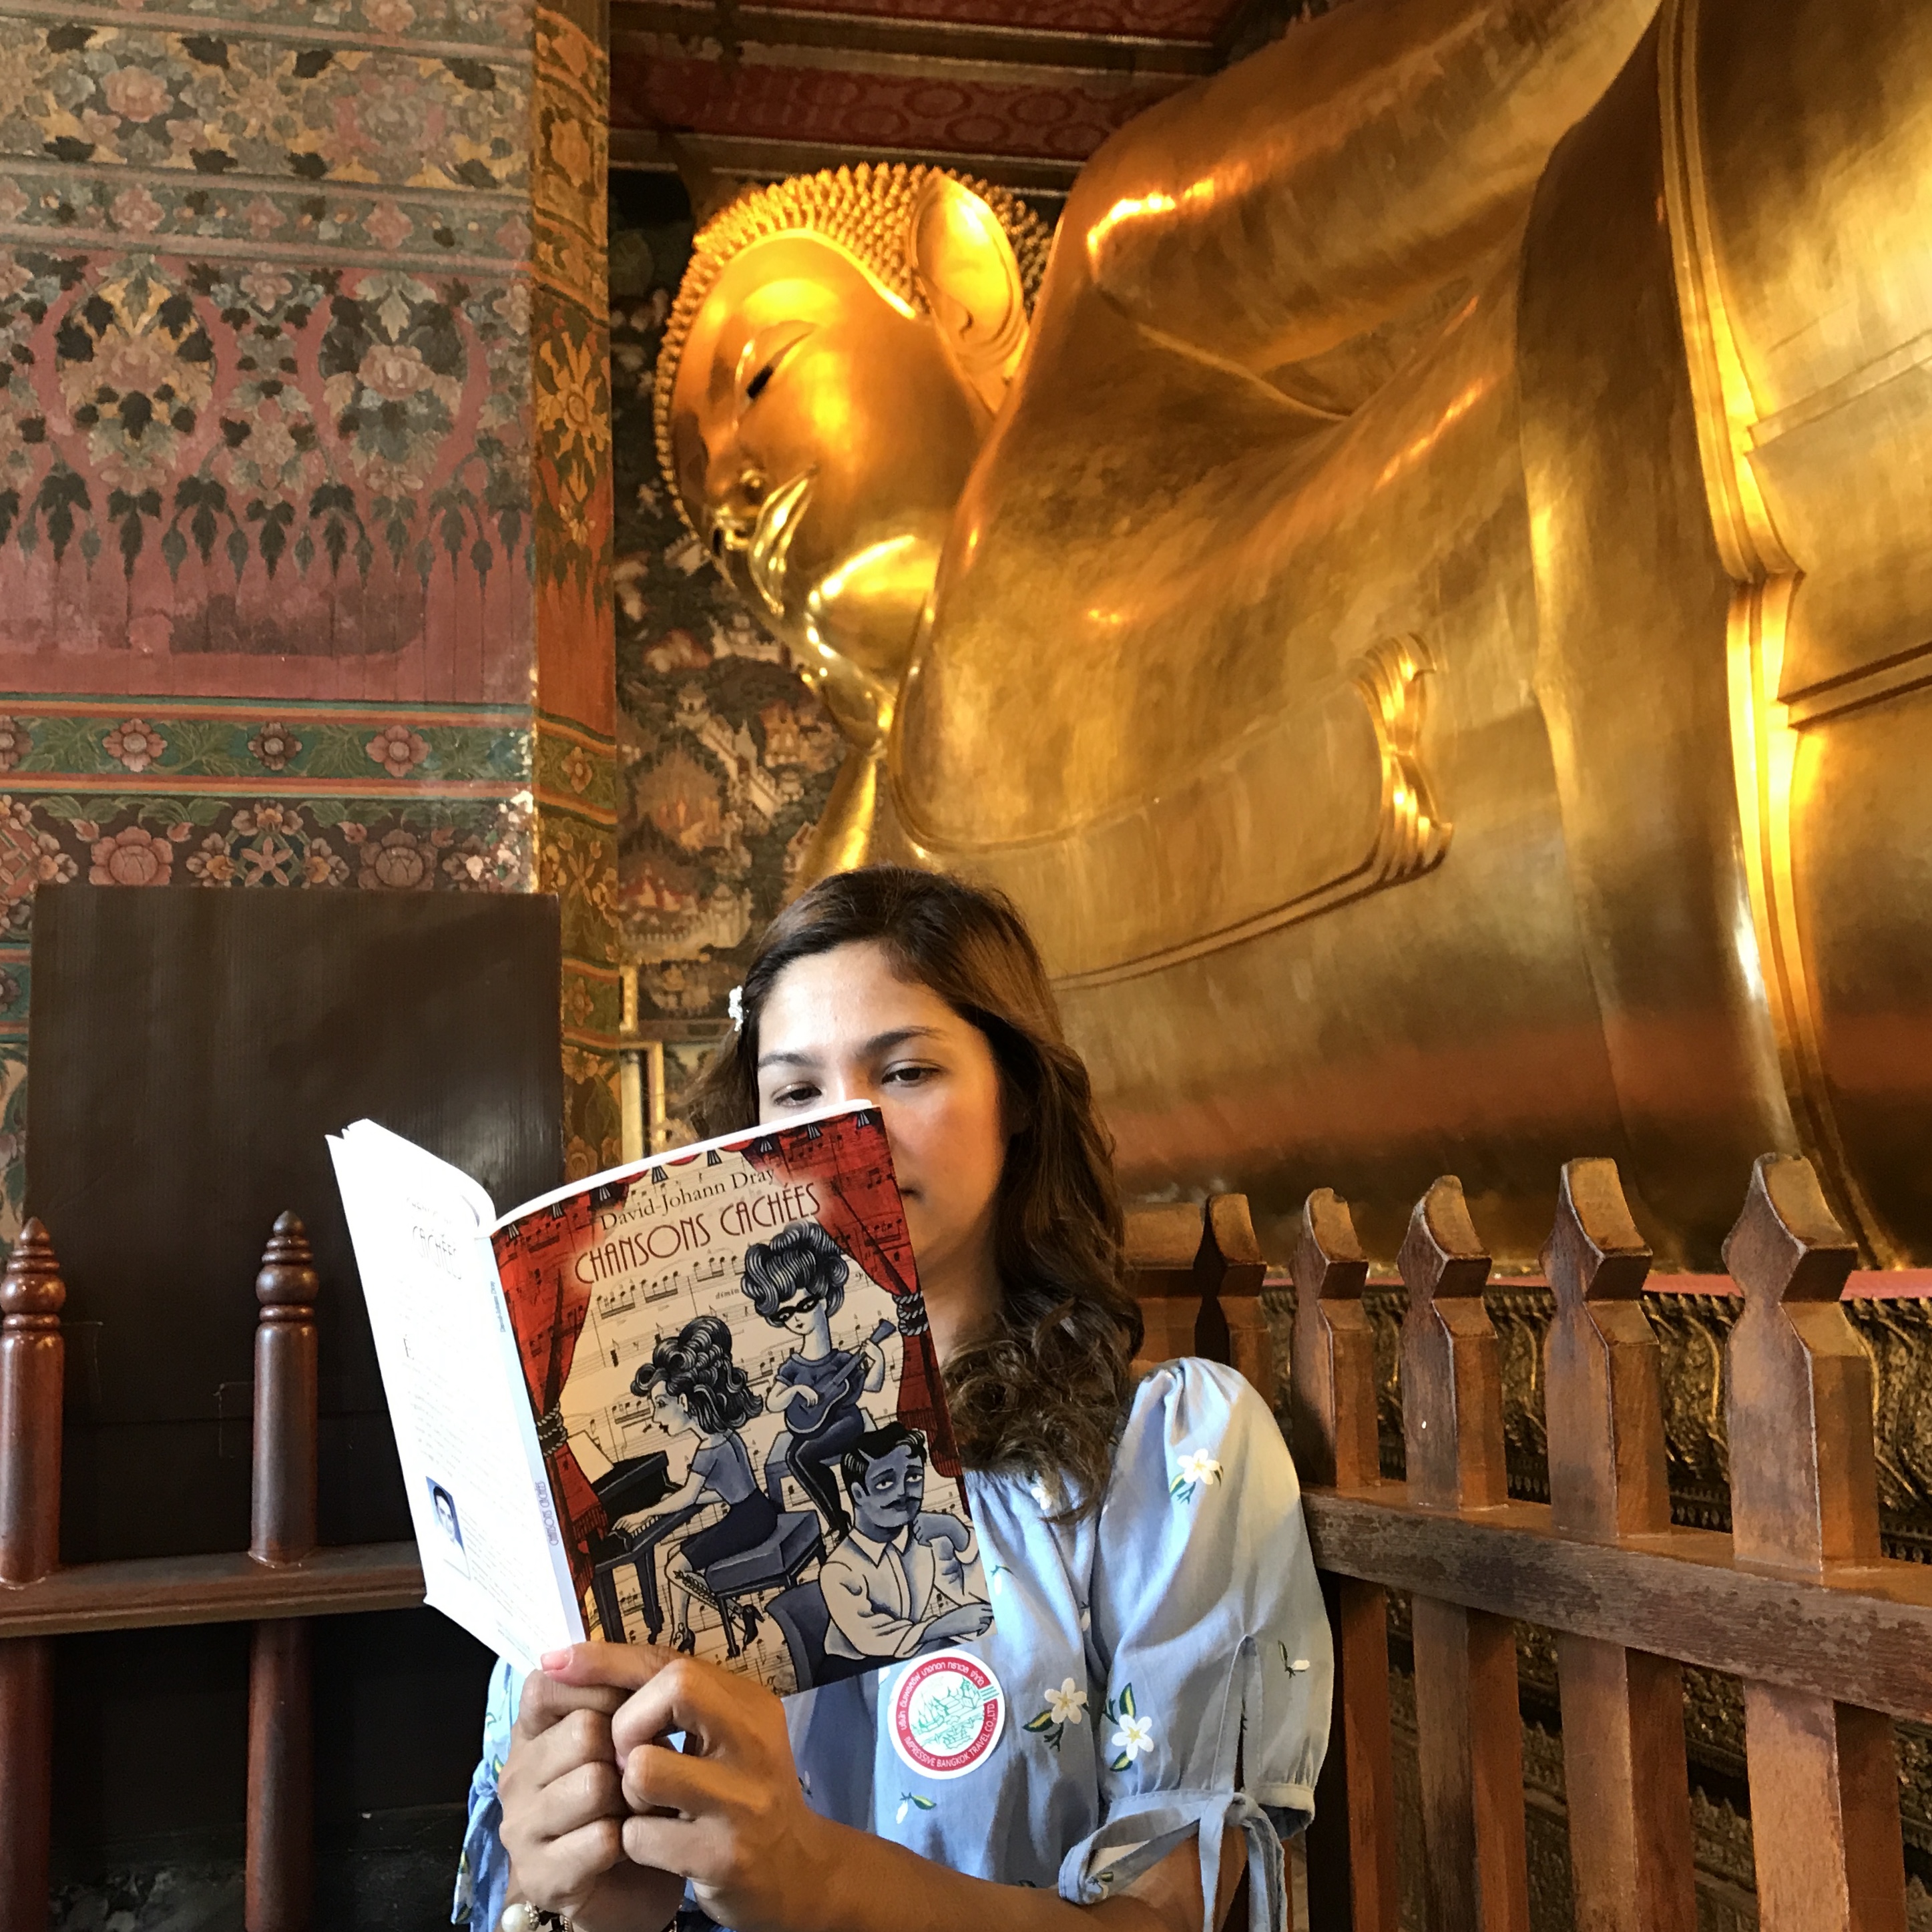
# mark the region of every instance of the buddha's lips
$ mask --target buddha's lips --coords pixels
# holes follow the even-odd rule
[[[784,578],[790,546],[809,502],[815,472],[808,470],[779,485],[761,504],[748,548],[747,566],[751,580],[759,596],[775,617],[784,615]]]

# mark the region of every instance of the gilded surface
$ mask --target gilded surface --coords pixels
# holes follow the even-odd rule
[[[1542,0],[1530,7],[1406,4],[1330,13],[1130,124],[1077,183],[1016,356],[1024,279],[1002,220],[952,215],[945,248],[906,220],[893,266],[796,233],[738,242],[659,375],[675,485],[718,554],[742,550],[747,597],[801,647],[812,615],[833,708],[856,745],[814,862],[897,855],[974,873],[1013,890],[1042,935],[1136,1185],[1244,1189],[1265,1226],[1320,1181],[1348,1195],[1371,1252],[1391,1252],[1408,1204],[1437,1172],[1457,1171],[1500,1257],[1534,1254],[1557,1164],[1582,1149],[1612,1154],[1662,1265],[1709,1267],[1756,1152],[1806,1150],[1871,1260],[1932,1261],[1932,1202],[1913,1162],[1932,1104],[1918,927],[1932,899],[1917,801],[1932,704],[1932,16],[1902,0]]]

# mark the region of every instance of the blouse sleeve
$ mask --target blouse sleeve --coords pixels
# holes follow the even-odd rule
[[[1234,1370],[1192,1359],[1164,1364],[1142,1384],[1124,1430],[1096,1530],[1089,1667],[1106,1693],[1094,1737],[1100,1763],[1100,1824],[1062,1862],[1059,1890],[1072,1903],[1092,1903],[1127,1883],[1189,1838],[1198,1838],[1206,1905],[1203,1932],[1211,1932],[1223,1832],[1238,1828],[1246,1837],[1253,1932],[1281,1932],[1286,1920],[1280,1838],[1306,1826],[1328,1739],[1332,1678],[1330,1640],[1291,1460],[1274,1417],[1252,1387]]]
[[[496,1784],[509,1750],[511,1735],[520,1697],[524,1675],[506,1660],[499,1659],[490,1676],[484,1724],[482,1756],[470,1780],[466,1826],[452,1907],[452,1923],[470,1925],[472,1932],[496,1932],[502,1912],[510,1864],[500,1834],[502,1814]]]

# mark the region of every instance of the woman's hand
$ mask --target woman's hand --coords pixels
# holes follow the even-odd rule
[[[676,1912],[682,1892],[682,1881],[659,1870],[644,1870],[625,1857],[621,1826],[627,1814],[610,1720],[624,1700],[622,1690],[586,1682],[570,1683],[542,1672],[527,1678],[498,1789],[503,1813],[500,1836],[511,1858],[513,1894],[572,1918],[586,1932],[659,1932]]]
[[[610,1720],[610,1736],[622,1770],[621,1795],[631,1814],[622,1827],[622,1849],[632,1861],[688,1878],[700,1904],[714,1920],[742,1932],[810,1932],[816,1902],[829,1896],[837,1840],[853,1835],[817,1816],[804,1802],[779,1700],[755,1683],[704,1662],[634,1646],[576,1646],[559,1674],[578,1685],[633,1692]],[[681,1753],[662,1742],[678,1731],[685,1735]]]

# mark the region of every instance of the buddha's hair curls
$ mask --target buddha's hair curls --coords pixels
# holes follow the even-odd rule
[[[1066,1041],[1046,971],[1025,924],[1004,896],[943,875],[897,866],[874,866],[837,874],[812,886],[778,916],[761,938],[742,989],[742,1028],[721,1046],[700,1079],[690,1111],[706,1136],[756,1124],[760,1012],[776,980],[795,962],[856,942],[878,942],[903,979],[927,986],[988,1038],[998,1069],[1010,1137],[995,1210],[994,1257],[1003,1296],[997,1328],[960,1346],[945,1367],[950,1417],[968,1466],[1056,1478],[1072,1509],[1094,1508],[1104,1490],[1143,1328],[1138,1306],[1124,1285],[1123,1219],[1108,1136],[1098,1116],[1085,1064]]]
[[[860,164],[746,189],[697,230],[690,259],[665,324],[654,378],[654,424],[659,466],[686,526],[694,529],[684,502],[671,440],[671,396],[689,332],[700,308],[724,269],[743,248],[769,236],[796,231],[817,233],[843,248],[908,309],[922,312],[926,304],[910,268],[908,226],[928,178],[952,178],[982,200],[994,214],[1013,251],[1029,313],[1043,278],[1052,238],[1050,228],[1010,192],[957,171],[920,165]]]

